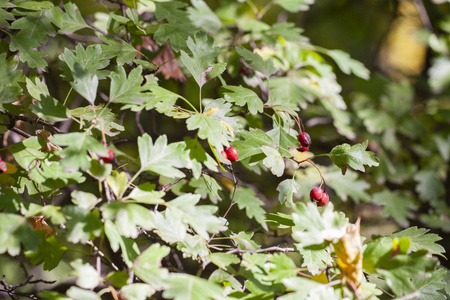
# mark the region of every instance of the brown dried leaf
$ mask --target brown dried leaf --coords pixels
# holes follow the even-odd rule
[[[175,60],[175,55],[170,46],[166,44],[152,62],[160,67],[156,73],[156,74],[161,73],[166,80],[171,78],[182,82],[186,81],[186,79],[180,68],[176,59]]]
[[[58,151],[63,149],[59,146],[52,143],[51,142],[51,141],[53,137],[51,133],[47,131],[42,129],[43,130],[36,130],[35,133],[37,137],[43,139],[46,143],[46,145],[39,150],[42,152],[53,152]]]
[[[363,257],[362,244],[360,234],[360,221],[359,217],[354,225],[349,223],[346,226],[346,233],[340,238],[338,242],[333,245],[337,256],[338,267],[341,271],[341,275],[344,282],[357,294],[363,277]]]
[[[44,216],[40,215],[41,216],[35,216],[27,218],[28,221],[35,231],[44,231],[45,233],[44,239],[51,235],[55,235],[56,233],[47,223],[45,220]]]

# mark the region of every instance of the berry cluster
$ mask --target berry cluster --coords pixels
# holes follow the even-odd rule
[[[301,152],[308,151],[311,144],[312,143],[310,135],[307,132],[303,131],[304,132],[300,132],[298,139],[298,140],[302,146],[303,147],[298,148],[297,150]]]
[[[226,147],[225,150],[221,151],[221,155],[225,158],[232,162],[234,162],[238,160],[239,156],[237,149],[235,147],[229,146],[231,147]]]
[[[314,188],[310,191],[310,199],[315,202],[319,206],[325,206],[329,201],[329,197],[327,193],[322,190],[322,188],[318,187]]]

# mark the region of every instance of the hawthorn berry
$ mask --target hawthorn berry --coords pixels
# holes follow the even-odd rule
[[[228,159],[227,154],[224,150],[220,152],[223,157],[227,159]]]
[[[324,193],[322,189],[319,187],[315,187],[317,188],[313,188],[310,192],[310,196],[311,200],[318,201],[320,200]]]
[[[325,206],[329,201],[329,197],[327,193],[325,192],[324,191],[319,201],[316,202],[318,206]]]
[[[305,146],[301,146],[303,147],[297,148],[297,151],[302,152],[308,151],[309,149],[309,147]]]
[[[310,135],[306,132],[305,133],[304,131],[299,134],[298,140],[301,144],[301,145],[305,147],[309,147],[311,144],[312,143]]]
[[[0,159],[0,174],[3,174],[7,172],[7,166],[5,162]]]
[[[230,147],[225,148],[226,158],[232,162],[234,162],[238,160],[239,155],[237,149],[234,147],[230,146]]]
[[[111,163],[112,159],[113,161],[115,157],[115,154],[113,150],[112,149],[108,149],[108,156],[106,157],[101,157],[101,160],[105,163]]]

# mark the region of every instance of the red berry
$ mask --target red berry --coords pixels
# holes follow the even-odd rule
[[[247,77],[251,77],[253,75],[253,71],[249,68],[244,65],[241,65],[240,69],[240,73],[245,76]]]
[[[223,157],[227,159],[228,159],[227,154],[225,151],[222,151],[220,152]]]
[[[309,147],[301,146],[303,147],[297,148],[297,151],[302,152],[308,151],[309,149]]]
[[[225,150],[224,150],[226,154],[227,159],[233,162],[237,161],[239,156],[237,149],[234,147],[230,146],[230,147],[225,148]]]
[[[320,200],[324,193],[322,189],[319,187],[315,187],[317,188],[313,188],[310,192],[310,196],[311,200],[318,201]]]
[[[327,193],[325,192],[324,192],[321,197],[319,201],[317,201],[317,205],[320,206],[325,206],[329,201],[329,197]]]
[[[108,149],[108,157],[101,157],[101,160],[105,163],[110,163],[113,159],[114,161],[115,155],[115,154],[113,150],[112,149]]]
[[[7,166],[5,162],[0,159],[0,174],[6,173],[7,171]]]
[[[309,147],[311,144],[312,143],[310,135],[306,132],[301,132],[299,135],[298,140],[301,144],[301,145],[305,147]]]

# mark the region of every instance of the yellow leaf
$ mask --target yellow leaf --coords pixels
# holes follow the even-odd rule
[[[315,275],[311,278],[312,280],[320,283],[327,284],[329,282],[325,272],[321,272],[320,274]]]
[[[360,234],[360,221],[359,217],[355,225],[348,223],[346,227],[346,233],[333,245],[336,253],[338,266],[341,272],[342,279],[354,292],[358,292],[363,276],[363,257],[362,244]]]

